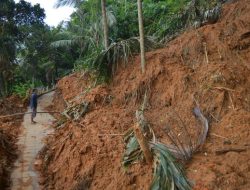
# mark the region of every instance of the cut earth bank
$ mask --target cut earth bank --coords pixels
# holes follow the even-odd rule
[[[11,183],[10,178],[10,174],[13,167],[14,162],[17,158],[18,154],[17,155],[17,150],[18,148],[16,144],[18,137],[21,132],[22,128],[21,129],[21,124],[23,120],[23,116],[21,115],[16,117],[15,118],[15,119],[9,117],[9,118],[0,119],[0,189],[5,189],[10,186]],[[26,106],[20,98],[16,96],[12,96],[8,98],[0,101],[0,116],[5,115],[24,112],[26,110]]]

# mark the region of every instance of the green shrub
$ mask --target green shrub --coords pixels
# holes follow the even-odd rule
[[[25,97],[27,92],[31,87],[32,89],[32,83],[26,82],[27,83],[22,83],[14,85],[13,88],[13,93],[19,95],[21,97]]]
[[[14,85],[12,89],[13,94],[19,95],[19,96],[24,98],[25,96],[26,98],[26,94],[28,90],[39,86],[42,86],[42,83],[40,81],[36,81],[33,83],[30,81],[28,81],[24,83],[19,83]]]

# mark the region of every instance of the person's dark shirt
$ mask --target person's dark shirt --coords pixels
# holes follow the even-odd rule
[[[37,108],[37,94],[36,93],[32,93],[30,101],[30,107],[33,108]]]

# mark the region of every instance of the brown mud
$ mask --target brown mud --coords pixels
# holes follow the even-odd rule
[[[149,103],[145,115],[156,133],[157,140],[168,144],[166,132],[166,125],[171,123],[171,130],[175,129],[176,125],[169,113],[173,113],[181,118],[191,132],[196,129],[197,123],[192,113],[195,104],[194,99],[198,102],[204,114],[208,118],[210,127],[209,134],[205,144],[185,166],[189,179],[193,182],[195,190],[246,190],[250,189],[250,63],[250,0],[241,0],[225,4],[223,10],[221,18],[216,24],[204,26],[198,29],[187,31],[169,43],[165,48],[150,52],[146,54],[146,72],[142,74],[140,68],[140,57],[135,57],[127,67],[120,66],[109,85],[100,85],[88,91],[86,90],[91,83],[86,76],[78,72],[59,80],[57,94],[54,99],[54,109],[62,111],[67,103],[71,102],[75,104],[85,101],[90,102],[89,112],[78,122],[68,121],[55,129],[55,135],[49,138],[47,144],[39,156],[44,160],[41,169],[43,178],[41,182],[43,189],[56,190],[66,189],[70,190],[83,189],[119,189],[123,190],[142,189],[149,189],[152,179],[152,167],[142,163],[138,163],[127,169],[123,168],[121,162],[124,150],[124,143],[121,135],[114,136],[109,134],[122,134],[136,122],[135,113],[141,104],[146,91]],[[220,154],[216,152],[225,149],[230,151]],[[243,149],[242,153],[233,150],[235,149]]]
[[[10,174],[13,167],[14,162],[17,158],[17,146],[16,144],[18,136],[20,133],[22,129],[21,130],[21,125],[23,118],[22,116],[17,116],[14,120],[11,118],[0,119],[0,189],[6,189],[10,186],[11,182],[10,178]],[[0,116],[5,115],[16,113],[24,112],[26,109],[24,105],[24,104],[19,97],[16,96],[12,96],[0,101]]]

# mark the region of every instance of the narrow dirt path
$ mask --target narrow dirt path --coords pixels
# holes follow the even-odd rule
[[[12,183],[12,190],[39,190],[39,179],[38,181],[39,176],[34,168],[34,164],[37,153],[40,151],[44,144],[43,141],[44,137],[52,133],[53,133],[53,129],[48,126],[53,122],[54,118],[49,114],[37,114],[37,117],[35,118],[36,124],[31,124],[30,115],[25,115],[24,120],[22,125],[23,131],[19,138],[18,143],[19,151],[20,151],[19,155],[19,159],[16,161],[14,170],[11,175]],[[38,103],[38,111],[44,111],[46,107],[52,104],[53,92],[46,94],[39,98]]]

